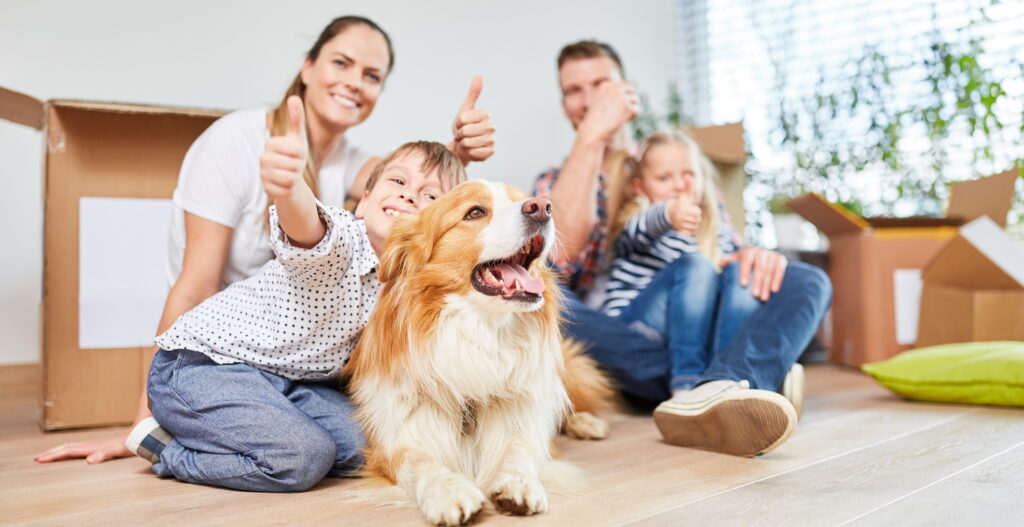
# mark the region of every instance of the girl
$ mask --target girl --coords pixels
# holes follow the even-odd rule
[[[286,101],[293,94],[303,100],[306,125],[303,134],[311,152],[301,174],[307,185],[324,204],[339,207],[362,194],[365,181],[380,160],[363,149],[349,143],[345,137],[346,130],[365,121],[373,111],[395,60],[390,38],[374,21],[358,16],[342,16],[330,22],[307,53],[298,72],[278,107],[268,111],[264,108],[233,112],[216,121],[195,141],[184,158],[174,198],[175,215],[171,225],[168,276],[171,286],[157,333],[165,331],[182,314],[231,283],[254,275],[273,255],[267,239],[267,209],[270,203],[260,184],[260,173],[287,162],[288,156],[273,149],[267,138],[282,135],[288,128]],[[474,107],[482,85],[476,78],[452,128],[457,139],[448,144],[464,163],[486,160],[494,151],[494,127],[487,112]],[[34,457],[39,463],[84,456],[89,464],[131,455],[125,448],[123,434],[89,442],[62,444]],[[150,415],[143,392],[135,423]]]
[[[696,143],[682,132],[653,134],[638,149],[638,161],[630,158],[623,169],[628,173],[628,197],[611,231],[611,239],[615,245],[614,260],[611,274],[602,308],[608,314],[617,315],[646,287],[657,272],[684,253],[699,253],[714,263],[739,249],[738,237],[720,205],[714,182],[714,168],[701,153]]]
[[[690,389],[708,362],[708,350],[701,331],[697,331],[693,320],[685,310],[693,307],[683,300],[688,291],[679,291],[670,273],[659,273],[667,266],[685,254],[699,254],[711,262],[717,263],[739,249],[738,238],[719,203],[713,180],[713,168],[694,141],[681,132],[653,134],[640,146],[637,161],[627,164],[629,175],[628,183],[632,198],[619,216],[626,224],[613,231],[615,252],[602,310],[659,339],[668,345],[672,359],[670,389],[674,391]],[[752,297],[745,307],[754,308]]]
[[[746,456],[767,452],[781,444],[792,433],[802,405],[802,367],[794,362],[801,349],[820,318],[781,321],[793,303],[803,301],[814,289],[798,290],[819,280],[818,276],[795,263],[791,288],[778,297],[788,264],[779,253],[742,248],[716,195],[712,166],[692,139],[678,132],[655,134],[642,144],[629,182],[638,212],[629,217],[618,238],[603,309],[667,349],[669,398],[655,409],[655,422],[668,443]],[[752,282],[743,272],[752,256],[760,258],[760,278]],[[777,386],[766,379],[785,377],[786,398],[770,390]],[[761,319],[773,319],[774,327],[762,328]],[[730,422],[729,433],[714,427]],[[757,322],[748,323],[760,311]]]

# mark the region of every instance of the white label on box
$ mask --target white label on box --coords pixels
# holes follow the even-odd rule
[[[920,269],[897,269],[893,273],[895,315],[896,321],[896,340],[899,345],[910,345],[916,342],[918,326],[922,282]]]
[[[79,204],[79,348],[119,348],[152,346],[168,289],[166,271],[168,252],[168,234],[172,211],[171,200],[112,198],[81,198]]]

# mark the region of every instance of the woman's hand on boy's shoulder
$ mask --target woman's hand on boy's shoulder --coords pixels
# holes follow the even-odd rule
[[[767,301],[773,293],[780,291],[788,260],[779,252],[758,248],[744,247],[720,260],[720,268],[724,269],[727,265],[738,261],[740,285],[744,287],[750,286],[751,294],[762,301]]]
[[[453,141],[451,149],[464,165],[474,161],[478,162],[486,160],[494,154],[495,148],[495,127],[488,112],[475,107],[482,90],[483,84],[483,79],[477,75],[472,81],[469,91],[458,111],[452,125]]]
[[[134,455],[124,446],[125,436],[113,436],[84,442],[75,442],[62,444],[38,454],[34,458],[35,462],[45,463],[69,459],[85,458],[87,463],[94,464],[118,458],[127,457]]]

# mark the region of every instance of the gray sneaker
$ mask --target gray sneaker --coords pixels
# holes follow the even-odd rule
[[[802,417],[804,406],[805,382],[804,367],[799,363],[795,363],[787,374],[778,392],[790,401],[797,413],[798,419]]]
[[[654,412],[655,423],[666,442],[678,446],[690,447],[739,456],[752,456],[768,452],[785,442],[795,429],[798,417],[793,405],[783,396],[775,392],[750,388],[747,381],[716,380],[703,384],[689,391],[680,393],[659,405]]]
[[[125,445],[128,450],[154,464],[158,463],[160,455],[168,443],[172,440],[172,436],[161,427],[154,418],[150,416],[140,421],[130,432],[125,441]]]

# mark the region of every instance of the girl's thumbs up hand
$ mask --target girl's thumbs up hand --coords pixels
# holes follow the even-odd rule
[[[702,220],[702,210],[700,206],[693,195],[689,193],[683,193],[668,203],[667,208],[668,219],[676,231],[689,236],[695,236],[700,227]]]

